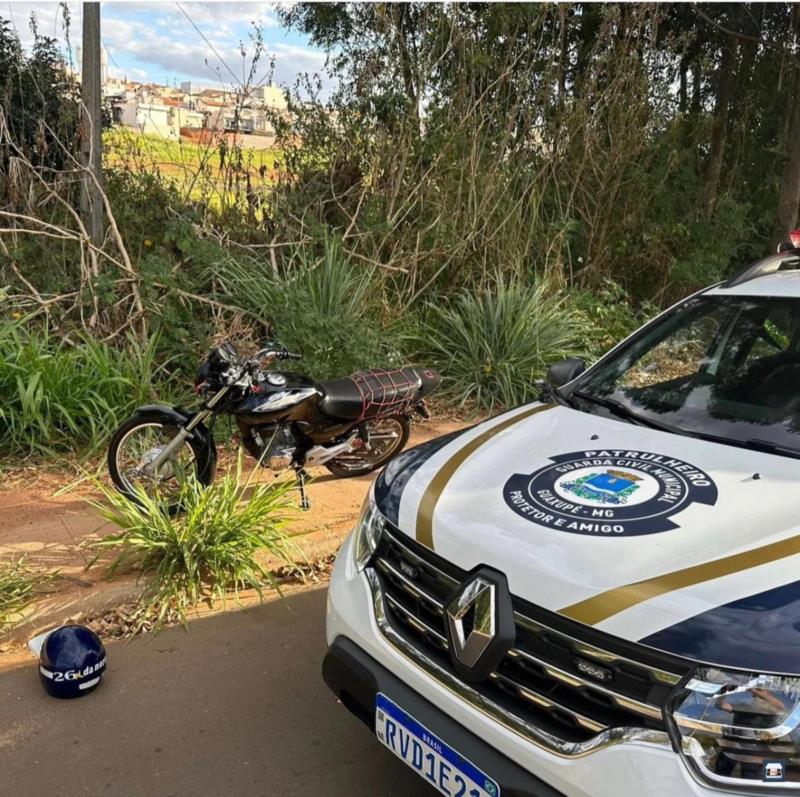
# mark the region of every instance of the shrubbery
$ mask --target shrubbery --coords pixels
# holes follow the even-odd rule
[[[518,405],[537,396],[536,380],[544,376],[547,365],[563,357],[583,353],[582,331],[578,315],[568,298],[541,281],[527,286],[499,277],[480,292],[463,291],[447,301],[428,303],[416,342],[416,349],[440,369],[443,375],[443,393],[461,407],[468,405],[487,411]]]
[[[150,496],[140,487],[136,502],[99,483],[103,502],[91,502],[101,515],[121,530],[93,544],[96,551],[110,550],[116,554],[109,573],[130,565],[139,571],[145,590],[139,621],[143,623],[156,618],[157,626],[175,617],[185,621],[187,611],[201,601],[221,601],[243,589],[254,589],[261,595],[263,587],[274,583],[270,573],[258,559],[259,552],[269,554],[290,565],[294,548],[284,529],[293,507],[291,482],[252,485],[242,479],[242,461],[240,456],[237,467],[206,488],[192,477],[182,482],[180,492],[181,516],[171,517],[167,509],[169,500]]]
[[[398,355],[382,326],[380,308],[380,283],[369,270],[353,262],[344,252],[335,237],[326,236],[315,247],[310,244],[290,250],[280,273],[271,272],[262,264],[229,258],[215,267],[214,276],[219,288],[219,299],[243,307],[253,319],[271,323],[280,342],[290,350],[304,355],[303,370],[318,379],[338,377],[357,369],[397,360]]]
[[[593,291],[576,291],[571,294],[572,305],[577,309],[584,353],[591,359],[597,358],[626,337],[659,312],[660,308],[648,301],[638,305],[633,302],[631,296],[617,283],[607,280],[600,289]]]
[[[152,382],[158,370],[154,358],[156,339],[143,346],[131,338],[125,348],[115,348],[79,333],[70,341],[52,335],[45,324],[26,324],[24,318],[17,322],[0,324],[0,454],[11,455],[82,453],[97,453],[102,450],[112,429],[137,405],[152,396]]]

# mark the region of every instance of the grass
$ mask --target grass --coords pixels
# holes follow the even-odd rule
[[[249,178],[251,189],[260,189],[270,185],[280,152],[273,149],[261,149],[237,148],[232,160],[229,148],[223,162],[219,144],[199,143],[183,139],[176,140],[140,133],[128,128],[116,127],[104,134],[104,158],[106,167],[158,174],[160,178],[173,184],[184,199],[203,201],[217,209],[224,204],[229,207],[236,200],[237,188],[244,187]]]
[[[417,349],[443,372],[443,396],[461,407],[469,403],[479,410],[493,411],[497,407],[513,407],[533,398],[537,391],[535,381],[544,376],[547,365],[565,357],[582,353],[580,318],[565,297],[553,291],[543,282],[526,285],[507,282],[499,276],[492,287],[478,293],[464,291],[448,301],[427,304],[425,319],[416,333]]]
[[[348,257],[335,236],[326,236],[319,247],[297,247],[285,268],[286,276],[276,276],[265,268],[249,262],[231,260],[214,265],[213,276],[219,288],[218,299],[222,302],[232,301],[256,319],[274,321],[278,339],[291,350],[305,355],[301,370],[317,379],[340,377],[360,368],[385,366],[393,361],[378,315],[379,285],[372,271]]]
[[[24,559],[13,561],[0,562],[0,633],[6,630],[13,622],[14,616],[19,614],[33,599],[39,579],[34,572],[29,569]]]
[[[24,318],[18,322],[0,324],[0,449],[4,454],[17,456],[97,453],[106,443],[110,431],[138,405],[150,398],[154,371],[155,340],[144,346],[131,339],[124,350],[115,349],[88,336],[78,337],[73,345],[51,335],[46,327],[27,326]]]
[[[166,501],[139,491],[138,504],[100,483],[101,501],[89,501],[105,519],[117,525],[122,530],[92,544],[98,553],[109,548],[116,552],[108,575],[129,564],[138,568],[145,585],[139,623],[155,620],[157,628],[175,616],[185,623],[188,610],[202,601],[226,600],[232,592],[236,598],[240,589],[255,589],[261,597],[264,585],[275,585],[271,574],[256,558],[265,551],[290,565],[295,548],[284,530],[293,509],[292,484],[288,482],[270,485],[242,483],[242,458],[240,454],[237,468],[206,488],[191,477],[182,483],[180,499],[185,513],[175,517],[168,516]]]

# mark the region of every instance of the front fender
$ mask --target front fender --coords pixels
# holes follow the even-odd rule
[[[200,422],[192,431],[191,436],[198,458],[198,479],[205,484],[210,484],[214,479],[217,463],[217,450],[213,435],[206,425]],[[166,421],[176,426],[183,426],[197,414],[176,406],[161,404],[148,404],[136,408],[133,413],[133,417],[144,419]]]

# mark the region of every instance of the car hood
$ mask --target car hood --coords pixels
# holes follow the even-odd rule
[[[672,654],[723,665],[786,672],[800,672],[800,490],[800,460],[680,436],[560,406],[533,404],[516,409],[457,434],[409,450],[389,465],[375,487],[379,509],[402,531],[464,570],[487,564],[505,573],[512,593],[532,603],[625,640],[639,642]]]

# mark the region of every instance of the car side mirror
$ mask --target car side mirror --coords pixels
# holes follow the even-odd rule
[[[547,371],[547,382],[552,386],[558,388],[570,382],[586,370],[586,364],[583,358],[575,357],[571,357],[555,363],[550,366]]]

